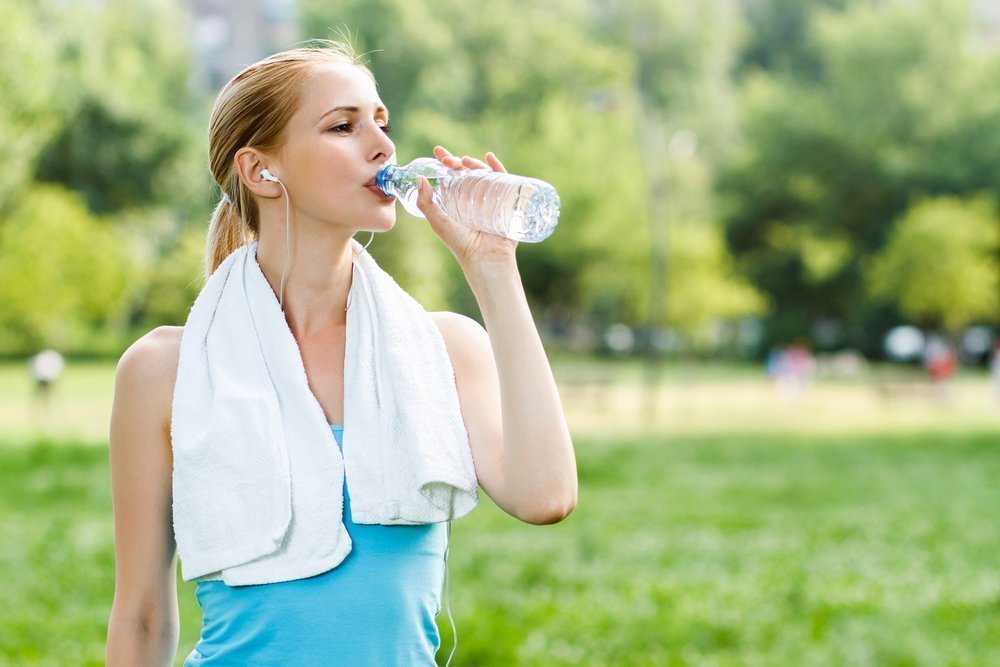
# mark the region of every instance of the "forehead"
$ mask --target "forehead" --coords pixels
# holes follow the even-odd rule
[[[378,94],[374,82],[368,73],[356,66],[346,63],[325,63],[317,67],[302,92],[298,115],[305,115],[310,122],[317,120],[325,111],[338,106],[356,106],[365,112],[370,112],[380,106],[384,106]]]

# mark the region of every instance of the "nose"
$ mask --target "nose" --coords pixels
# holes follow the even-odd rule
[[[395,153],[395,148],[394,144],[384,130],[375,123],[372,123],[374,137],[370,160],[381,163],[389,160]]]

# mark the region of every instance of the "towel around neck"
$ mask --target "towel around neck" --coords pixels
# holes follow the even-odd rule
[[[309,388],[299,348],[275,297],[256,260],[256,242],[234,251],[211,276],[191,310],[183,332],[171,424],[173,456],[173,521],[184,580],[220,579],[233,586],[305,578],[337,566],[352,549],[343,523],[343,484],[346,473],[354,522],[406,525],[447,521],[468,514],[477,504],[477,482],[450,361],[441,334],[427,312],[405,292],[356,244],[346,330],[343,454],[339,451],[320,405]]]

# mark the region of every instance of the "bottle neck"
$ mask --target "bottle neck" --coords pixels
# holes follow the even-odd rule
[[[400,169],[397,165],[387,164],[378,171],[376,178],[376,184],[382,192],[388,196],[392,196],[397,195],[394,180]]]
[[[381,168],[376,176],[376,185],[387,195],[405,199],[418,189],[419,185],[418,177],[422,176],[430,182],[431,186],[435,188],[453,172],[436,159],[432,158],[418,158],[404,166],[388,164]]]

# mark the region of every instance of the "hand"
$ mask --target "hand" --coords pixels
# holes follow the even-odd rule
[[[470,268],[473,263],[484,265],[496,262],[510,262],[513,258],[517,243],[510,239],[472,229],[452,221],[432,199],[433,190],[425,178],[421,177],[417,205],[426,217],[432,228],[448,247],[464,269]],[[435,158],[451,169],[461,170],[472,169],[490,169],[494,171],[506,173],[506,169],[492,151],[486,154],[486,162],[467,156],[459,158],[440,146],[436,146],[433,151]]]

